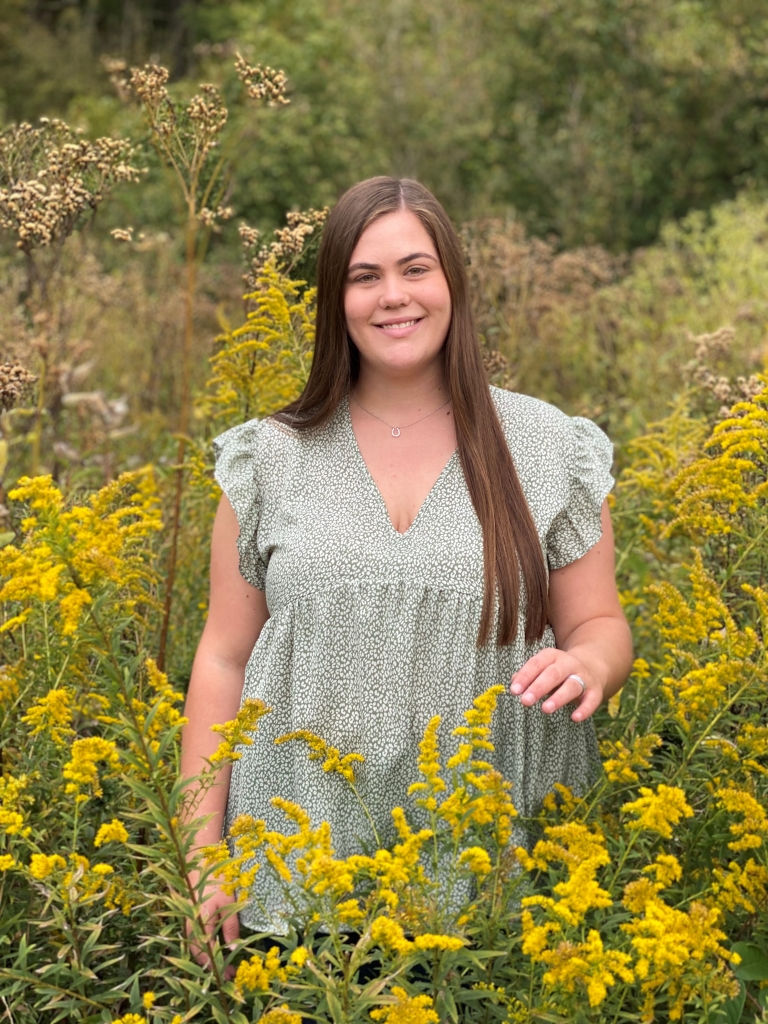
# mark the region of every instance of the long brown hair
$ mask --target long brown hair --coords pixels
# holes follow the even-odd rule
[[[345,192],[331,213],[325,227],[318,260],[317,319],[315,349],[308,381],[300,397],[276,414],[276,418],[302,430],[320,425],[330,418],[359,375],[359,353],[348,334],[343,302],[350,258],[363,231],[374,219],[405,208],[418,216],[433,241],[449,287],[452,306],[451,324],[444,345],[445,372],[448,392],[453,404],[458,450],[469,493],[483,533],[484,569],[484,597],[477,643],[481,646],[489,640],[498,592],[499,617],[497,643],[503,645],[513,642],[518,626],[521,581],[526,593],[525,635],[527,643],[541,637],[548,620],[548,586],[542,548],[488,386],[470,307],[464,259],[458,236],[442,206],[426,188],[414,180],[380,176],[360,182]]]

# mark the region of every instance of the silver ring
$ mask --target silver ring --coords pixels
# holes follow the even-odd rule
[[[571,674],[567,677],[568,679],[572,678],[576,680],[580,684],[582,688],[582,696],[586,693],[586,685],[583,679],[579,675],[575,674]]]

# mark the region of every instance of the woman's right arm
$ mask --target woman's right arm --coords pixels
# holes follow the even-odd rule
[[[209,609],[205,626],[195,657],[184,712],[188,720],[182,732],[181,775],[186,779],[201,772],[221,741],[220,735],[211,731],[211,727],[233,719],[239,710],[244,682],[245,667],[264,624],[269,616],[264,592],[247,583],[239,572],[239,555],[236,544],[239,533],[238,521],[229,500],[223,495],[216,514],[212,536]],[[195,817],[210,817],[196,833],[195,847],[217,844],[221,839],[230,779],[230,766],[222,766],[216,777],[216,781],[195,806]],[[201,909],[207,930],[212,934],[221,923],[225,940],[230,941],[237,937],[237,916],[233,915],[220,922],[218,917],[219,909],[234,899],[223,894],[217,885],[212,885]],[[201,954],[198,958],[204,963],[208,958]]]

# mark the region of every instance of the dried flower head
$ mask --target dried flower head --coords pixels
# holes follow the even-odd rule
[[[284,95],[287,84],[287,79],[283,71],[259,64],[252,66],[238,53],[235,62],[235,69],[242,82],[246,87],[249,97],[258,101],[265,100],[269,106],[286,105],[290,102]]]
[[[1,363],[0,368],[0,408],[7,410],[11,409],[16,403],[30,388],[38,378],[19,364],[13,363]]]
[[[275,230],[273,242],[256,249],[260,239],[258,230],[245,224],[240,225],[239,232],[244,253],[249,262],[244,280],[250,292],[257,290],[259,276],[263,274],[268,263],[287,275],[294,268],[311,243],[319,238],[323,226],[329,214],[329,208],[325,206],[322,210],[312,209],[288,212],[286,216],[286,227]]]
[[[116,184],[139,181],[139,170],[130,163],[135,151],[127,140],[101,138],[92,142],[81,138],[79,133],[60,120],[43,118],[35,128],[27,122],[12,126],[0,135],[0,228],[15,236],[17,247],[28,253],[39,247],[47,247],[71,234],[84,213],[97,207]]]

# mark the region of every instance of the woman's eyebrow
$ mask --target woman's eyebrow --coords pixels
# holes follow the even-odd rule
[[[430,254],[421,252],[416,252],[397,260],[397,265],[401,265],[416,259],[426,258],[437,262],[436,257]]]
[[[437,262],[437,258],[429,253],[417,252],[401,258],[396,261],[397,266],[407,263],[416,259],[426,258]],[[367,270],[380,270],[382,267],[378,264],[360,262],[350,265],[348,272],[350,273],[354,271],[362,269]]]

